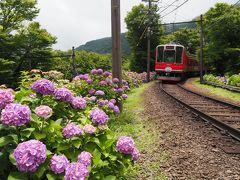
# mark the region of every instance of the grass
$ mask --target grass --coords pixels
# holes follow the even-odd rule
[[[211,85],[200,84],[200,80],[198,79],[196,79],[193,83],[196,87],[203,88],[208,90],[212,93],[216,95],[222,96],[222,97],[230,99],[237,101],[240,101],[240,93],[236,92],[234,92],[220,88],[211,86]]]
[[[144,119],[145,117],[140,114],[144,111],[143,100],[144,98],[142,94],[152,83],[147,83],[149,84],[144,84],[138,88],[134,89],[129,95],[123,106],[123,112],[119,116],[119,117],[114,120],[110,121],[109,125],[112,130],[116,132],[118,136],[124,135],[133,137],[137,147],[142,155],[143,153],[144,156],[154,154],[158,149],[155,143],[160,141],[159,136],[159,130],[153,129],[155,128],[150,128]],[[134,166],[129,168],[127,174],[127,180],[139,179],[139,174],[142,179],[154,179],[163,180],[167,179],[165,175],[161,172],[160,167],[160,163],[168,160],[170,155],[167,153],[162,153],[152,159],[147,159],[141,160],[140,156],[140,162],[137,161]]]

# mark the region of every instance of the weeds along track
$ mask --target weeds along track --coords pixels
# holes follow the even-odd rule
[[[240,106],[235,105],[204,96],[188,90],[181,86],[182,85],[168,84],[164,84],[160,83],[160,89],[164,92],[169,96],[174,99],[179,103],[184,106],[188,109],[193,113],[200,117],[204,120],[211,123],[211,124],[219,129],[225,133],[240,141]]]

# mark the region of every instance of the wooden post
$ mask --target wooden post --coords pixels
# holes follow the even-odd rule
[[[121,48],[120,35],[121,31],[120,20],[120,0],[111,0],[111,13],[112,31],[112,74],[113,78],[118,78],[120,82],[118,87],[122,87],[122,67],[121,52]],[[118,104],[120,111],[122,111],[122,104]]]
[[[201,25],[200,29],[201,27],[200,32],[200,82],[202,85],[203,81],[203,67],[204,63],[203,58],[203,15],[201,15],[200,18],[200,27]]]
[[[76,68],[76,63],[75,50],[74,45],[72,48],[72,61],[73,71],[73,75],[76,76],[77,75]]]

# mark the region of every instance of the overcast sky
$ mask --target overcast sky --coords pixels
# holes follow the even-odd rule
[[[69,49],[73,46],[77,47],[78,46],[84,44],[88,41],[111,36],[111,0],[38,0],[38,6],[40,9],[39,17],[38,15],[37,20],[41,23],[42,27],[48,30],[52,34],[57,37],[57,44],[54,45],[54,48],[57,49],[65,50]],[[167,16],[163,18],[163,22],[174,22],[190,20],[199,15],[205,12],[217,2],[227,2],[233,4],[238,0],[190,0],[176,11]],[[142,0],[121,0],[121,31],[126,33],[126,26],[124,22],[124,18],[134,5],[138,5]],[[162,16],[166,14],[185,1],[186,0],[178,0],[178,2],[174,3],[172,7],[161,13]],[[170,4],[176,0],[160,0],[158,4],[160,8]]]

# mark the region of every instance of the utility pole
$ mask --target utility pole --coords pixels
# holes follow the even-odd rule
[[[149,3],[148,16],[149,16],[148,23],[148,36],[147,34],[148,42],[148,50],[147,54],[148,52],[147,61],[147,82],[151,81],[150,80],[150,68],[151,52],[151,25],[150,27],[151,19],[151,0],[149,0],[148,3]]]
[[[200,18],[200,27],[201,25],[200,34],[200,82],[202,85],[203,81],[203,67],[204,63],[203,56],[203,15],[201,15]]]
[[[120,35],[121,31],[120,26],[120,0],[111,0],[111,9],[112,13],[111,17],[112,25],[112,72],[113,78],[118,78],[120,81],[121,83],[122,79],[122,69],[121,52],[121,48]]]
[[[74,77],[75,76],[77,75],[76,70],[76,63],[75,50],[74,45],[72,48],[72,57],[71,55],[72,59],[73,73]]]
[[[148,29],[147,34],[147,82],[151,81],[150,80],[150,68],[151,52],[151,27],[152,11],[152,2],[158,2],[158,0],[143,0],[141,1],[148,2],[148,27],[147,31]]]
[[[112,31],[112,74],[113,78],[118,78],[119,80],[119,87],[122,87],[122,69],[121,50],[121,46],[120,35],[121,31],[120,16],[120,0],[111,0],[111,13]],[[122,111],[122,105],[123,104],[119,103],[118,104],[120,111]]]

